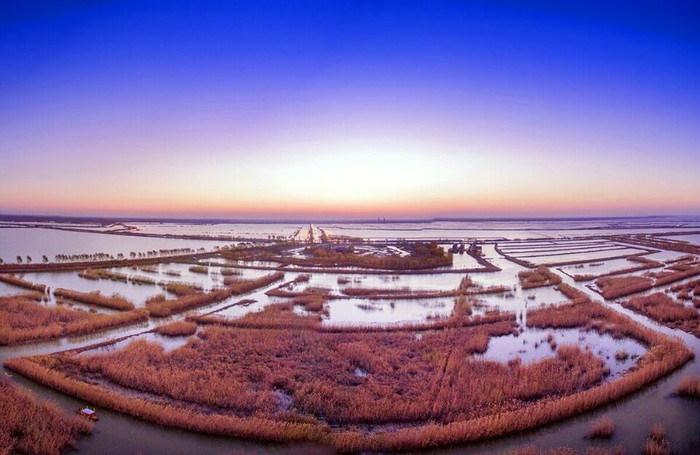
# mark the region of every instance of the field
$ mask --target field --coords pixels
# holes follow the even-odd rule
[[[698,259],[678,254],[668,259],[657,259],[653,250],[640,250],[606,240],[511,241],[460,248],[436,242],[380,244],[355,242],[350,249],[285,240],[263,245],[241,246],[174,259],[156,254],[138,256],[116,265],[111,257],[84,267],[85,256],[62,259],[60,272],[3,273],[0,278],[6,287],[0,289],[0,344],[13,345],[54,339],[70,340],[64,349],[26,349],[27,354],[4,358],[4,368],[88,405],[169,427],[231,438],[289,444],[315,444],[337,452],[401,451],[459,445],[508,436],[592,412],[646,389],[648,385],[684,367],[696,354],[687,344],[595,300],[600,294],[649,319],[697,335]],[[606,415],[595,418],[581,435],[582,440],[616,440],[619,422]],[[68,436],[55,438],[58,451],[74,445],[82,431],[67,428]],[[677,394],[696,397],[695,379],[685,380]],[[586,281],[577,276],[577,270],[601,270]],[[645,444],[665,446],[656,432]],[[0,272],[16,270],[11,263]],[[472,261],[480,267],[463,267]]]

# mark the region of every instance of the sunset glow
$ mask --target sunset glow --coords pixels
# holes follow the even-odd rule
[[[389,3],[373,8],[373,2],[323,3],[265,8],[247,3],[194,9],[185,2],[159,9],[132,2],[93,5],[73,1],[61,9],[52,4],[30,11],[5,3],[0,26],[0,97],[0,211],[8,214],[135,215],[252,218],[327,218],[473,216],[533,216],[697,214],[700,209],[700,86],[700,39],[695,6],[674,5],[633,12],[623,7],[558,6],[558,2],[536,2],[528,9],[515,2],[451,2],[437,12],[426,3]]]

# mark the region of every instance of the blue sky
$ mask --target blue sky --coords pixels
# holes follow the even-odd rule
[[[0,155],[0,210],[7,212],[202,216],[415,215],[475,216],[700,213],[699,125],[700,121],[700,7],[690,2],[318,2],[9,2],[0,2]]]

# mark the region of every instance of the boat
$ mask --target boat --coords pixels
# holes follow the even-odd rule
[[[80,408],[77,410],[77,414],[87,418],[92,421],[98,421],[99,419],[98,415],[96,414],[95,410],[87,407],[83,407],[85,408]]]

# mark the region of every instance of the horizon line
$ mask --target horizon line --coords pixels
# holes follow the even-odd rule
[[[670,218],[700,218],[699,214],[683,214],[611,216],[555,216],[475,217],[445,217],[441,216],[420,218],[388,218],[384,217],[347,219],[339,218],[254,218],[190,217],[126,216],[104,215],[69,215],[47,214],[39,215],[5,214],[0,213],[0,221],[9,222],[22,222],[61,221],[65,222],[76,221],[125,222],[157,222],[161,223],[174,222],[180,222],[196,224],[203,223],[222,224],[226,223],[235,224],[274,224],[297,223],[349,223],[353,224],[414,223],[449,222],[474,222],[497,221],[506,222],[529,221],[586,221],[609,220],[657,219]]]

